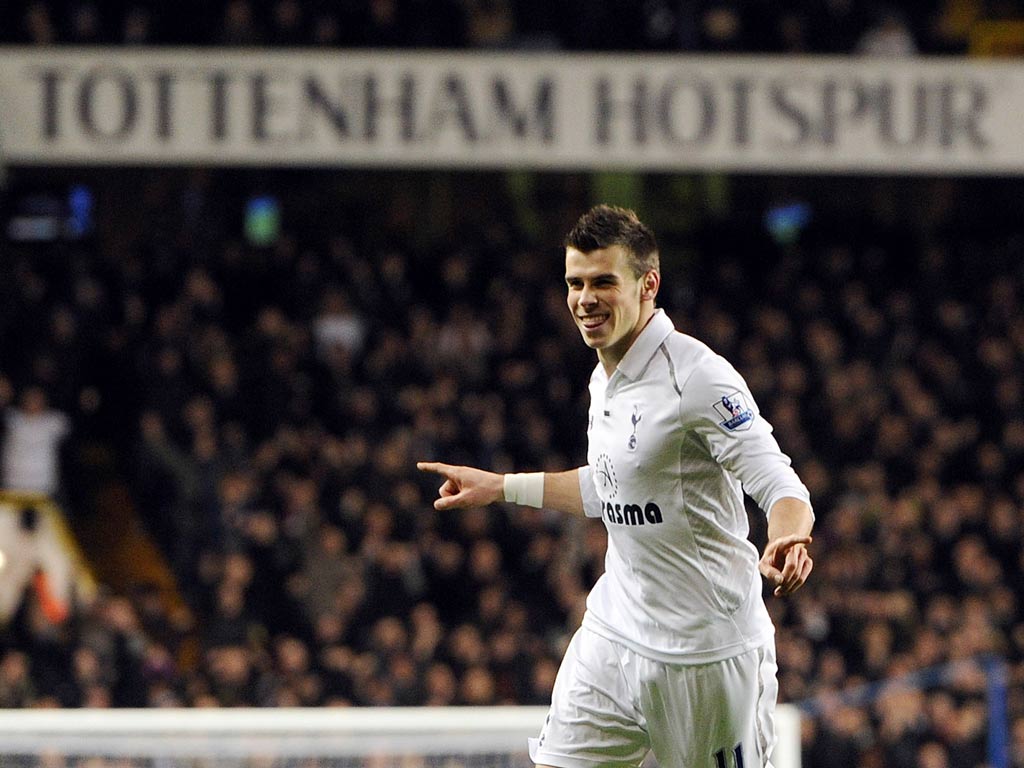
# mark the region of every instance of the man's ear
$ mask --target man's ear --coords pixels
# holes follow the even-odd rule
[[[658,292],[660,285],[660,273],[656,270],[652,269],[647,271],[641,279],[642,288],[641,295],[641,299],[645,301],[650,301],[654,300]]]

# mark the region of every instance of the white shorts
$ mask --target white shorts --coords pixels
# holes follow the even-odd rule
[[[530,755],[535,764],[562,768],[636,768],[652,749],[661,768],[770,768],[769,758],[775,742],[774,711],[778,691],[774,643],[722,661],[698,665],[672,664],[652,660],[582,627],[573,637],[556,678],[549,715],[538,739],[529,739]]]

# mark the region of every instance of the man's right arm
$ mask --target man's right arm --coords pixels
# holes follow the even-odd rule
[[[439,498],[433,502],[436,510],[458,509],[482,506],[505,500],[505,476],[471,467],[449,465],[436,462],[418,462],[417,469],[438,474],[445,479],[439,490]],[[580,485],[580,469],[573,469],[567,471],[543,474],[542,507],[570,514],[584,515],[584,501]]]
[[[574,469],[562,472],[544,474],[544,507],[580,516],[584,516],[584,503],[580,485],[580,469]]]

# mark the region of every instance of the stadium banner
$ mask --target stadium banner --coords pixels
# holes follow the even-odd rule
[[[478,53],[220,49],[30,48],[0,48],[0,127],[9,164],[165,164],[566,169],[723,170],[745,172],[1024,174],[1024,64],[956,59],[877,60],[852,57],[744,57],[669,55],[482,54]]]

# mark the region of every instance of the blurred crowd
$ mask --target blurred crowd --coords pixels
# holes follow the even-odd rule
[[[1021,18],[1022,5],[1014,0],[920,0],[916,2],[855,2],[851,0],[647,0],[643,2],[570,0],[554,3],[537,0],[354,0],[340,4],[315,0],[222,0],[210,3],[188,0],[170,5],[152,0],[13,0],[0,6],[0,41],[30,44],[227,45],[548,50],[610,50],[816,53],[897,56],[919,53],[960,53],[968,49],[972,27],[978,22]]]
[[[170,615],[154,589],[107,593],[57,622],[28,593],[0,648],[0,706],[358,706],[547,703],[559,658],[580,617],[587,590],[602,571],[606,538],[601,523],[502,506],[441,515],[431,509],[436,482],[415,472],[415,460],[434,459],[511,471],[566,468],[585,461],[586,381],[593,363],[565,309],[558,241],[592,194],[584,176],[548,176],[526,191],[499,174],[409,174],[391,179],[358,172],[262,174],[258,191],[278,196],[282,229],[253,243],[241,225],[248,174],[96,172],[96,231],[77,243],[8,245],[0,267],[0,394],[10,415],[25,392],[36,408],[68,416],[72,441],[103,440],[116,448],[141,517],[170,560],[193,617]],[[778,632],[782,700],[805,705],[805,766],[977,768],[986,762],[988,657],[1008,660],[1013,766],[1024,766],[1024,587],[1021,539],[1024,505],[1024,235],[1017,228],[1013,187],[923,180],[854,185],[805,180],[785,187],[814,201],[802,231],[766,229],[764,185],[736,180],[732,205],[716,213],[698,190],[641,211],[663,236],[664,304],[677,324],[735,362],[811,492],[818,516],[811,581],[789,600],[768,599]],[[751,508],[753,540],[764,540],[763,515]]]

